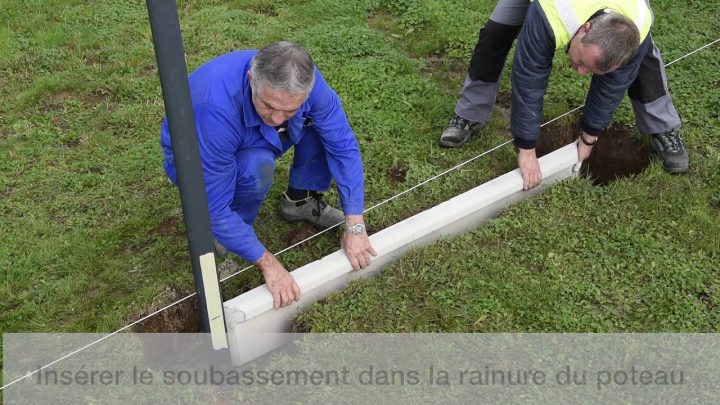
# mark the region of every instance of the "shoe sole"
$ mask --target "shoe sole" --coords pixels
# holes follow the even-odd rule
[[[681,166],[671,167],[666,166],[663,162],[663,169],[667,172],[671,174],[679,174],[686,173],[689,169],[689,164]]]
[[[679,174],[686,173],[689,169],[689,161],[683,165],[673,167],[667,166],[660,156],[661,154],[659,150],[655,146],[653,142],[651,145],[653,154],[662,164],[663,169],[667,172],[671,174]]]
[[[281,210],[279,210],[281,217],[285,220],[289,222],[297,222],[306,220],[303,217],[295,216],[288,214]]]

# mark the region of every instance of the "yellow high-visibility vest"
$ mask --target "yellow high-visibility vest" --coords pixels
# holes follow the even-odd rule
[[[545,13],[555,36],[556,49],[560,49],[566,46],[577,31],[590,17],[598,11],[604,9],[611,12],[616,12],[629,18],[635,23],[640,33],[640,43],[646,38],[650,31],[653,20],[652,12],[645,0],[537,0]]]

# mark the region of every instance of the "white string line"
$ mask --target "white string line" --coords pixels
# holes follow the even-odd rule
[[[364,214],[387,203],[422,186],[466,165],[477,159],[486,155],[512,142],[512,139],[501,144],[497,145],[486,151],[476,156],[454,166],[399,193],[368,208],[363,211]],[[277,256],[319,236],[341,225],[342,222],[331,227],[314,234],[305,239],[283,249],[273,254]],[[543,127],[568,115],[574,113],[585,105],[582,105],[567,112],[544,123],[539,127]],[[219,280],[221,283],[254,267],[252,264]]]
[[[30,371],[23,376],[18,378],[15,380],[0,387],[0,391],[24,379],[28,378],[37,373],[59,362],[84,350],[122,332],[135,325],[151,317],[196,295],[197,295],[197,291],[152,313],[136,321],[102,337],[83,346],[82,347],[71,352],[54,361],[35,370]]]
[[[718,42],[720,42],[720,38],[717,39],[693,51],[674,60],[664,65],[666,66],[663,67],[667,67],[683,59],[700,51],[708,47],[713,45]]]
[[[31,371],[15,380],[0,387],[0,391],[49,367],[73,355],[122,332],[160,313],[197,295],[197,291],[186,296],[129,324],[90,343],[54,361],[35,370]],[[508,140],[470,159],[440,173],[400,193],[372,206],[363,212],[367,212],[391,201],[436,179],[500,148],[512,142],[512,140]],[[341,224],[340,223],[312,235],[305,239],[279,251],[275,255],[277,256],[283,253],[317,237],[335,228]],[[719,38],[701,47],[664,65],[665,68],[720,41]],[[541,128],[568,115],[582,108],[584,104],[567,112],[540,125]],[[253,267],[255,267],[251,265],[220,280],[221,283]]]

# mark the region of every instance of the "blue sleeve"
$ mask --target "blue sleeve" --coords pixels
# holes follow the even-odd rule
[[[552,61],[555,50],[555,42],[554,35],[539,4],[536,0],[530,6],[518,38],[512,69],[511,79],[512,89],[511,130],[516,146],[523,149],[534,149],[540,133],[540,127],[543,116],[543,98],[547,89],[549,76],[552,69]]]
[[[362,214],[364,207],[364,183],[362,159],[357,141],[350,127],[349,123],[338,96],[328,85],[316,68],[316,81],[308,100],[310,104],[311,116],[325,150],[329,169],[337,185],[343,210],[346,215],[355,215]]]
[[[643,59],[652,45],[652,39],[649,34],[640,46],[638,51],[628,63],[615,71],[604,75],[593,75],[580,122],[580,126],[583,131],[591,135],[599,135],[609,124],[617,107],[624,97],[625,93],[637,76]]]
[[[239,112],[228,112],[207,104],[199,104],[194,109],[203,171],[212,230],[215,237],[221,244],[244,259],[251,262],[257,261],[265,251],[265,247],[260,242],[252,227],[244,222],[240,216],[230,208],[234,193],[237,174],[237,165],[235,153],[242,138],[242,134],[235,123],[240,121],[238,116]]]

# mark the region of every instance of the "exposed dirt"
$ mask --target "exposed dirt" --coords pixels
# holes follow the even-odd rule
[[[194,7],[195,5],[191,2],[186,2],[183,8],[183,10],[185,13],[189,13],[194,11],[195,7]]]
[[[68,136],[63,138],[62,141],[63,146],[70,149],[75,148],[79,146],[83,143],[82,139],[72,134]]]
[[[58,102],[68,100],[73,100],[78,98],[78,94],[74,91],[69,90],[65,90],[51,95],[47,98],[52,102]]]
[[[134,326],[133,331],[137,333],[189,333],[200,332],[202,330],[196,295],[195,296],[169,308]],[[181,292],[171,288],[167,288],[165,292],[151,308],[147,313],[138,314],[138,319],[157,310],[190,294],[187,292]]]
[[[311,224],[301,223],[300,228],[293,230],[287,235],[285,239],[287,246],[291,246],[310,237],[318,232]],[[310,241],[302,243],[297,248],[302,248],[306,246]]]
[[[405,182],[408,169],[407,165],[403,162],[398,162],[391,166],[388,170],[388,177],[391,183],[394,184],[404,183]]]
[[[111,89],[106,86],[103,86],[88,94],[81,94],[72,90],[65,90],[48,96],[42,103],[42,111],[63,111],[62,103],[66,101],[71,101],[78,100],[88,105],[93,106],[103,104],[109,104],[109,108],[113,108],[113,103],[109,103],[109,99],[111,95]],[[53,118],[53,124],[60,129],[63,129],[63,123]]]
[[[152,64],[148,64],[143,66],[140,70],[140,74],[143,76],[154,75],[157,73],[157,69],[156,65]]]
[[[510,110],[512,103],[512,92],[510,91],[501,91],[497,93],[496,101],[496,105],[501,108],[508,110]]]
[[[85,56],[83,60],[83,63],[87,66],[102,66],[102,64],[106,62],[105,61],[102,57],[96,54],[90,54],[86,56]]]
[[[136,333],[196,333],[202,331],[197,294],[152,316],[146,320],[132,327],[132,331]],[[168,286],[163,293],[158,296],[148,310],[137,315],[134,319],[140,319],[170,304],[186,297],[195,291],[180,291]],[[216,257],[216,261],[219,280],[240,270],[240,266],[230,257],[223,259]],[[231,291],[234,297],[251,289],[249,287],[239,291]]]
[[[179,217],[171,216],[164,221],[159,224],[149,232],[153,235],[171,235],[177,237],[184,237],[185,235],[181,227],[181,220]],[[92,172],[93,168],[90,169]]]
[[[715,309],[715,305],[713,301],[713,295],[712,291],[708,290],[710,291],[705,291],[700,294],[699,293],[698,299],[705,305],[708,310],[713,310]]]
[[[83,102],[87,104],[94,105],[101,104],[107,101],[112,91],[106,86],[102,86],[95,90],[88,95],[84,96],[82,99]]]
[[[62,117],[58,116],[54,116],[51,120],[52,123],[55,128],[61,131],[65,131],[69,129],[69,125],[67,123]]]
[[[65,211],[58,208],[53,208],[51,209],[50,209],[48,214],[50,219],[53,223],[63,225],[67,224],[69,217],[69,216]]]
[[[649,166],[652,154],[650,146],[637,139],[633,129],[621,126],[613,125],[600,136],[587,162],[583,164],[582,174],[592,178],[595,185],[605,185],[614,180],[631,176],[640,173]],[[575,140],[581,132],[576,119],[572,124],[563,123],[550,125],[543,127],[537,148],[538,157],[545,155]]]

